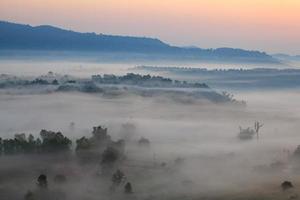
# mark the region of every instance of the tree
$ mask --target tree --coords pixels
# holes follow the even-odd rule
[[[240,131],[238,137],[242,140],[246,140],[253,139],[253,137],[255,134],[255,130],[252,130],[254,129],[249,127],[245,129],[241,127],[239,127]]]
[[[118,150],[112,147],[107,147],[103,153],[102,156],[101,164],[104,165],[110,165],[110,166],[112,165],[119,159],[120,155]]]
[[[263,124],[259,123],[261,122],[256,121],[254,124],[254,128],[257,136],[257,141],[259,138],[259,131],[262,126],[263,128]]]
[[[108,140],[110,140],[110,137],[107,133],[107,128],[103,128],[100,126],[96,127],[93,127],[93,132],[92,130],[93,138],[91,138],[99,142],[104,142]]]
[[[125,186],[124,187],[124,192],[125,194],[129,194],[133,193],[132,186],[130,182],[127,182]]]
[[[150,145],[150,141],[147,139],[143,137],[141,138],[140,139],[138,142],[139,145],[142,146],[149,147]]]
[[[55,78],[52,82],[52,85],[59,85],[59,83]]]
[[[26,137],[25,133],[20,133],[22,134],[15,134],[15,139],[18,141],[22,142],[26,142]]]
[[[283,191],[293,188],[293,184],[289,181],[284,181],[281,185],[281,187]]]
[[[41,130],[40,135],[42,139],[41,149],[45,152],[52,152],[65,151],[69,151],[72,143],[72,141],[66,137],[60,132],[54,132],[45,130]]]
[[[47,176],[43,174],[42,174],[38,177],[37,181],[37,185],[40,187],[38,188],[45,189],[49,186],[48,185]]]
[[[4,140],[3,141],[3,150],[4,154],[8,155],[10,154],[14,154],[16,151],[16,147],[15,140],[13,139],[6,139]]]
[[[77,140],[76,141],[76,145],[77,143],[76,147],[76,151],[85,150],[87,150],[91,148],[91,142],[85,137],[83,137]]]
[[[34,143],[34,137],[31,133],[28,137],[28,142],[30,143]]]

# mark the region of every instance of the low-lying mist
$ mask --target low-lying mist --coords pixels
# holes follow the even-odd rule
[[[298,198],[300,184],[297,161],[294,151],[300,143],[299,106],[300,93],[296,90],[276,92],[251,92],[237,94],[237,98],[247,100],[247,107],[209,103],[191,104],[173,101],[168,98],[156,97],[149,98],[131,95],[115,98],[104,97],[100,95],[75,92],[65,93],[33,94],[21,94],[1,92],[0,99],[0,138],[13,138],[16,133],[32,134],[37,138],[42,129],[59,132],[73,141],[71,154],[24,154],[0,156],[0,199],[44,199],[90,200],[103,199],[280,199]],[[124,156],[126,157],[108,172],[104,172],[101,166],[101,158],[95,162],[80,162],[75,152],[76,140],[84,136],[91,137],[94,126],[106,127],[113,141],[125,139]],[[252,127],[256,121],[264,124],[259,131],[259,139],[255,136],[247,141],[239,138],[239,125],[243,128]],[[118,168],[127,179],[112,189],[113,181],[112,177]],[[38,183],[39,174],[46,174],[48,182],[48,189],[41,189]],[[284,181],[291,181],[295,188],[283,192],[279,185]],[[55,177],[62,174],[66,179],[63,183],[57,182]],[[125,183],[131,182],[131,192],[126,191]],[[146,145],[140,145],[141,137],[150,143]]]

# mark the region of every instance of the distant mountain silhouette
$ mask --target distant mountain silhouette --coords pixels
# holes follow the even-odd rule
[[[165,43],[157,39],[142,37],[118,36],[90,33],[81,33],[46,25],[33,27],[33,26],[0,21],[0,50],[36,50],[59,51],[89,51],[98,52],[121,53],[136,53],[140,54],[163,55],[169,57],[197,60],[220,60],[236,61],[259,62],[277,62],[277,60],[263,52],[255,51],[249,51],[241,49],[226,48],[210,49],[203,49],[195,47],[176,47]]]
[[[295,61],[300,61],[300,55],[295,55],[281,54],[273,54],[272,56],[275,58],[282,60]]]

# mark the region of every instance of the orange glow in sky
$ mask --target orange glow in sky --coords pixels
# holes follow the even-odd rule
[[[84,32],[93,32],[120,35],[125,35],[146,36],[158,38],[173,45],[188,46],[192,45],[207,48],[212,48],[228,46],[249,49],[255,49],[273,53],[282,52],[293,54],[300,54],[300,0],[0,0],[0,20],[17,22],[35,25],[48,24]]]

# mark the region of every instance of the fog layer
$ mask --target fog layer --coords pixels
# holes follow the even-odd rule
[[[235,94],[235,98],[247,101],[246,107],[208,102],[178,102],[166,96],[147,97],[139,95],[105,96],[94,93],[66,92],[41,93],[19,92],[25,88],[0,89],[0,138],[13,138],[16,133],[32,134],[37,138],[42,129],[60,132],[73,141],[71,154],[38,154],[0,155],[0,198],[16,200],[25,198],[43,199],[92,200],[101,199],[254,199],[282,199],[297,198],[299,191],[299,165],[294,151],[300,143],[299,125],[300,116],[299,111],[300,93],[296,90],[239,92]],[[100,157],[93,163],[86,162],[82,163],[75,152],[77,139],[84,137],[90,138],[94,126],[105,127],[113,142],[123,138],[125,143],[123,160],[113,167],[109,173],[104,172]],[[242,140],[238,137],[241,130],[248,128],[252,130],[255,121],[263,124],[258,135],[249,140]],[[118,168],[126,177],[126,182],[132,185],[131,192],[126,192],[125,181],[112,190],[112,176]],[[41,191],[37,182],[41,174],[46,175],[48,179],[48,189]],[[284,181],[293,182],[294,188],[283,192],[280,184]],[[67,181],[63,184],[58,184],[54,178],[63,173]],[[149,141],[149,145],[140,145],[141,138]]]
[[[6,138],[12,137],[16,133],[31,133],[37,136],[41,129],[61,131],[68,137],[72,139],[90,135],[91,127],[98,125],[103,125],[108,128],[108,133],[115,139],[123,138],[122,129],[122,123],[132,123],[137,127],[133,137],[135,141],[144,136],[151,141],[151,146],[146,152],[129,143],[126,147],[126,154],[128,158],[125,164],[119,167],[131,178],[135,193],[135,198],[143,199],[151,197],[155,199],[170,198],[224,197],[238,194],[249,195],[254,192],[272,198],[277,191],[281,195],[281,190],[277,188],[284,179],[292,180],[297,184],[297,172],[287,164],[283,169],[273,171],[269,170],[264,171],[256,170],[268,166],[279,161],[286,163],[299,143],[299,118],[298,105],[300,94],[295,91],[284,92],[244,93],[237,95],[248,102],[247,108],[226,107],[219,105],[206,104],[198,105],[188,105],[178,104],[167,99],[149,99],[141,97],[126,97],[114,99],[106,98],[95,95],[76,93],[65,93],[37,95],[12,95],[5,93],[0,95],[0,108],[1,112],[0,125],[1,137]],[[69,199],[96,199],[100,196],[108,195],[106,188],[110,186],[102,178],[97,176],[98,165],[88,169],[82,168],[72,161],[63,161],[56,159],[50,162],[42,160],[48,158],[38,159],[25,156],[13,156],[11,157],[1,157],[1,176],[2,190],[10,195],[10,191],[20,188],[15,198],[19,199],[27,190],[35,188],[35,179],[39,173],[44,172],[50,176],[63,170],[70,178],[70,182],[61,189],[66,193]],[[252,125],[256,119],[264,123],[259,140],[241,141],[237,138],[239,126],[247,127]],[[184,164],[177,166],[173,163],[179,158],[184,159]],[[160,163],[167,163],[165,168],[154,167]],[[75,128],[70,130],[70,122],[75,122]],[[70,166],[74,171],[75,175],[68,174]],[[6,177],[6,173],[14,173],[10,178]],[[125,198],[117,195],[113,198]]]

